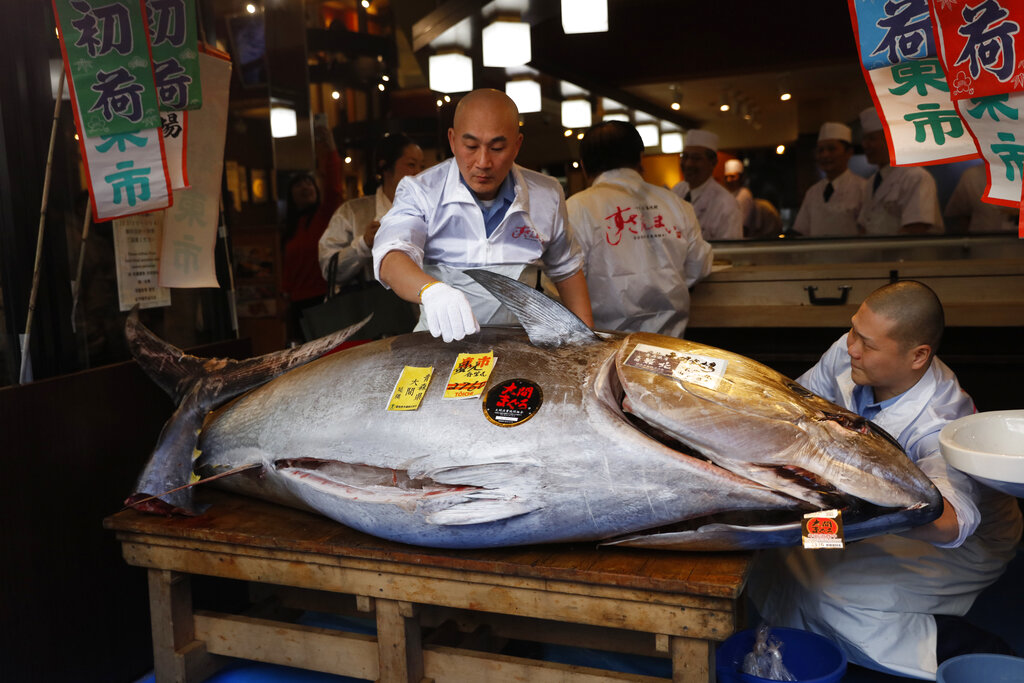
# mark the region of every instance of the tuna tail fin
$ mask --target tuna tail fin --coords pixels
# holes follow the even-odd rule
[[[553,300],[545,294],[517,280],[482,269],[472,269],[463,271],[486,289],[518,317],[532,343],[537,346],[551,348],[576,344],[589,344],[599,340],[594,331],[562,304]]]
[[[245,360],[199,358],[185,353],[176,347],[160,339],[143,325],[134,310],[126,326],[126,335],[133,355],[149,376],[175,399],[177,408],[162,430],[154,450],[136,485],[136,491],[128,500],[127,505],[149,496],[159,496],[171,509],[192,514],[192,489],[183,487],[190,482],[198,435],[208,412],[230,399],[252,389],[293,368],[315,359],[339,345],[364,325],[370,317],[352,326],[292,349],[288,349]]]

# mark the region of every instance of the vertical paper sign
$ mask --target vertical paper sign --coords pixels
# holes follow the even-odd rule
[[[493,351],[483,354],[459,354],[454,364],[442,399],[454,399],[475,398],[481,395],[494,367],[494,358]]]
[[[115,220],[113,224],[114,246],[118,286],[119,310],[127,311],[137,304],[143,309],[171,305],[170,290],[157,285],[157,274],[161,227],[163,214],[158,212]]]
[[[427,390],[433,371],[433,367],[421,367],[405,366],[397,381],[386,409],[388,411],[414,411],[418,409]]]
[[[961,99],[956,102],[957,109],[970,128],[986,163],[988,172],[987,201],[1016,208],[1021,200],[1024,169],[1024,128],[1022,124],[1024,112],[1024,93],[1017,92],[972,99]]]
[[[937,55],[927,0],[848,0],[866,82],[886,131],[892,165],[919,165],[970,159],[978,156],[974,142],[953,105],[944,73]]]
[[[161,112],[162,127],[161,131],[163,140],[167,165],[168,179],[172,190],[179,190],[188,187],[186,160],[186,148],[188,116],[187,111],[174,111],[170,112]]]
[[[161,111],[176,111],[201,108],[202,102],[199,72],[200,67],[196,31],[195,0],[145,0],[149,21],[149,34],[157,96]]]
[[[62,48],[67,66],[73,98],[76,102],[85,134],[92,137],[159,128],[160,123],[143,6],[140,0],[53,0],[54,11],[58,19]]]
[[[219,206],[231,70],[231,63],[225,57],[204,53],[200,56],[204,107],[188,114],[187,158],[191,167],[188,188],[174,191],[174,206],[166,212],[160,266],[160,285],[168,287],[218,287],[214,258],[219,218]]]

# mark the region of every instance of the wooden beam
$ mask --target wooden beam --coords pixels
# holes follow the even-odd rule
[[[413,24],[412,31],[412,50],[417,52],[428,45],[434,39],[472,14],[476,12],[486,3],[482,0],[449,0]]]

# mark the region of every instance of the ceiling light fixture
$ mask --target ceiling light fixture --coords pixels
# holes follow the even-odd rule
[[[608,7],[607,0],[561,0],[561,10],[563,31],[567,34],[603,32],[608,32]]]
[[[541,111],[542,105],[542,96],[540,83],[532,79],[514,79],[506,82],[505,89],[506,94],[512,99],[521,114]]]
[[[289,107],[285,107],[275,106],[270,109],[270,115],[271,133],[273,138],[280,138],[295,137],[297,134],[297,118],[295,110]]]
[[[592,126],[592,120],[591,105],[588,99],[582,98],[570,98],[562,101],[561,106],[561,122],[564,128],[586,128]]]
[[[644,123],[636,126],[636,129],[644,143],[645,148],[659,146],[660,140],[660,131],[657,123]]]
[[[509,67],[525,65],[531,60],[531,47],[530,24],[521,21],[499,18],[484,28],[482,32],[482,64],[487,67]]]
[[[781,144],[776,147],[776,153],[777,155],[781,155],[785,153],[786,149],[785,145]]]
[[[333,90],[331,94],[332,99],[337,100],[341,99],[341,93],[337,90]]]
[[[672,101],[670,106],[672,110],[677,111],[681,110],[681,97],[679,93],[676,85],[672,85],[670,89],[672,93]]]
[[[471,58],[459,51],[450,51],[429,56],[428,60],[429,82],[430,89],[442,93],[448,93],[467,92],[473,89],[473,66]]]
[[[681,132],[675,131],[666,132],[661,135],[661,151],[666,154],[674,154],[681,153],[683,149],[683,136]]]

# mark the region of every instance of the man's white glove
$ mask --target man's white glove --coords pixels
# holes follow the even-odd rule
[[[420,295],[423,311],[426,318],[429,330],[434,337],[442,337],[444,342],[463,339],[466,335],[479,332],[480,328],[468,301],[462,292],[440,281],[425,286]]]

